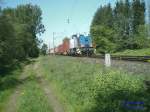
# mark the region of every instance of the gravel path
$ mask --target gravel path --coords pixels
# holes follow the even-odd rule
[[[56,97],[54,92],[48,81],[44,79],[44,77],[42,73],[41,75],[42,71],[41,73],[39,66],[40,63],[39,62],[35,64],[34,68],[36,72],[37,76],[38,82],[41,88],[44,92],[45,93],[45,97],[47,97],[47,99],[50,105],[53,109],[53,112],[64,112],[63,106],[61,104],[58,100],[57,97]]]
[[[46,97],[49,103],[50,107],[52,107],[53,111],[54,112],[64,112],[63,106],[60,104],[56,96],[55,97],[55,93],[53,91],[52,87],[50,87],[50,85],[47,80],[46,81],[43,77],[45,76],[41,75],[41,74],[39,66],[39,62],[37,62],[33,65],[30,65],[26,66],[22,74],[23,75],[20,75],[19,79],[18,79],[20,83],[18,85],[10,97],[7,103],[7,104],[4,109],[4,112],[17,112],[17,103],[18,99],[22,93],[22,88],[24,83],[27,83],[25,82],[26,80],[29,76],[30,75],[26,74],[26,70],[27,71],[33,66],[33,68],[36,74],[36,78],[39,85],[44,92],[45,93],[45,97]]]
[[[6,106],[5,107],[4,112],[17,112],[17,101],[21,94],[22,92],[22,88],[21,90],[22,86],[23,82],[24,84],[24,80],[25,82],[28,77],[28,74],[27,76],[26,72],[29,68],[29,66],[26,66],[24,69],[23,73],[20,75],[19,79],[18,79],[20,83],[18,84],[15,90],[10,97],[8,101]]]

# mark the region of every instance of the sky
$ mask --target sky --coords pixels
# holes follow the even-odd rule
[[[113,5],[115,4],[116,0],[4,0],[3,5],[2,3],[3,8],[6,7],[16,7],[17,5],[30,3],[34,5],[36,4],[37,5],[41,8],[43,13],[42,16],[43,20],[42,21],[44,25],[46,30],[45,33],[40,36],[45,43],[52,48],[53,46],[53,33],[54,31],[55,45],[56,46],[61,43],[64,37],[69,37],[74,34],[79,33],[84,33],[88,34],[89,32],[91,22],[95,12],[101,5],[105,5],[109,3],[110,3]],[[68,20],[69,22],[69,23],[67,22]]]
[[[34,5],[39,5],[42,10],[43,14],[42,15],[43,20],[42,21],[44,25],[46,30],[45,33],[40,36],[45,43],[52,48],[53,46],[53,33],[54,31],[55,45],[56,46],[61,43],[64,37],[69,37],[74,34],[77,33],[84,33],[88,34],[89,32],[91,22],[95,12],[96,12],[97,8],[110,2],[111,4],[112,2],[113,6],[116,0],[5,0],[2,5],[4,6],[2,7],[16,7],[17,5],[30,3]],[[69,24],[68,22],[69,20]]]

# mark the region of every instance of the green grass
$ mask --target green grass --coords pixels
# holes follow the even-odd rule
[[[148,48],[146,49],[132,50],[126,50],[122,52],[118,52],[113,54],[114,55],[121,55],[134,56],[150,56],[150,48]]]
[[[23,71],[23,69],[25,66],[34,62],[34,60],[28,59],[20,63],[16,63],[16,65],[15,65],[11,68],[7,69],[9,70],[3,70],[6,72],[0,72],[0,112],[3,110],[6,104],[9,99],[9,98],[16,88],[16,85],[17,87],[20,83],[20,82],[19,78]]]
[[[29,68],[27,72],[26,70],[26,74],[30,75],[28,76],[24,82],[24,84],[22,88],[22,92],[20,97],[19,98],[17,103],[18,107],[17,112],[53,112],[53,111],[48,101],[47,102],[47,98],[45,94],[41,88],[41,86],[39,84],[38,80],[36,76],[36,71],[34,71],[32,66],[30,66],[30,70]]]
[[[0,112],[5,112],[6,108],[8,108],[7,104],[8,104],[11,97],[10,96],[14,94],[16,89],[19,85],[20,89],[16,91],[18,91],[20,95],[18,96],[17,96],[16,100],[17,108],[16,112],[52,112],[52,109],[47,100],[47,98],[40,85],[39,84],[39,83],[36,76],[36,71],[34,71],[33,67],[33,63],[31,63],[36,61],[35,60],[31,60],[31,62],[29,62],[21,63],[21,66],[23,67],[17,68],[16,69],[16,70],[11,71],[8,73],[3,74],[3,78],[1,74],[0,81]],[[21,75],[24,75],[25,78],[21,79],[20,78]],[[23,69],[26,64],[28,64],[26,68],[23,71]],[[12,108],[14,107],[9,107]]]
[[[25,84],[22,92],[18,102],[18,107],[17,112],[52,112],[52,109],[49,104],[45,96],[45,95],[37,83],[34,79],[31,79],[30,81]]]
[[[9,75],[0,78],[0,111],[2,111],[4,106],[7,101],[9,97],[14,91],[17,85],[21,84],[21,95],[17,99],[16,104],[17,102],[17,112],[51,112],[53,111],[42,88],[42,86],[37,78],[36,73],[38,69],[44,77],[49,83],[54,91],[54,92],[58,99],[62,104],[64,106],[65,112],[150,112],[150,91],[150,87],[146,87],[143,81],[143,75],[133,75],[125,73],[125,72],[110,68],[105,68],[99,64],[91,63],[76,59],[77,58],[58,56],[47,56],[45,57],[41,57],[37,60],[40,61],[40,66],[36,69],[33,66],[33,64],[29,65],[24,74],[28,76],[20,82],[18,77],[21,72],[21,69],[16,70]],[[134,110],[126,108],[123,105],[124,101],[137,101],[144,102],[143,110]]]
[[[141,112],[146,112],[150,111],[149,109],[150,95],[145,88],[142,78],[138,76],[134,75],[126,74],[125,72],[116,70],[114,69],[107,69],[98,64],[94,64],[83,62],[85,61],[80,61],[74,58],[62,57],[57,56],[55,57],[43,57],[39,60],[41,60],[41,68],[42,74],[45,74],[45,77],[53,87],[59,99],[63,104],[65,108],[66,112],[134,112],[132,111]],[[131,110],[124,107],[123,104],[124,101],[140,101],[144,102],[144,109],[142,110]]]
[[[21,69],[20,68],[16,68],[18,69],[14,70],[11,72],[3,74],[4,75],[6,76],[0,76],[0,111],[2,111],[4,106],[7,101],[9,97],[12,93],[13,92],[15,87],[19,84],[19,82],[18,78],[21,73]]]

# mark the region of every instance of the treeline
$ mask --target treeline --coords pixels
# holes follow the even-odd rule
[[[42,12],[41,10],[38,6],[29,4],[25,5],[22,5],[18,6],[15,8],[9,8],[1,9],[0,12],[0,72],[14,65],[16,62],[24,60],[30,57],[34,58],[39,56],[39,49],[38,47],[40,42],[37,37],[37,35],[43,33],[45,29],[44,30],[44,26],[41,21],[42,19],[41,14],[42,16]]]
[[[120,51],[127,49],[138,49],[150,47],[150,41],[148,37],[148,26],[145,21],[145,13],[146,9],[144,0],[119,0],[121,1],[117,1],[115,7],[112,8],[110,4],[103,6],[100,7],[95,14],[91,25],[90,31],[94,41],[96,43],[97,47],[97,51],[101,53],[109,52],[113,52]]]

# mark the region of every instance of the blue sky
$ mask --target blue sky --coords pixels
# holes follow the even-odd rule
[[[36,4],[40,6],[42,10],[43,14],[42,16],[43,18],[43,23],[45,26],[46,32],[39,38],[42,38],[43,39],[45,43],[50,44],[51,48],[52,46],[52,35],[54,31],[55,33],[55,44],[57,45],[61,43],[62,39],[66,36],[70,36],[75,33],[84,33],[84,32],[88,33],[91,22],[95,12],[99,6],[104,5],[108,3],[112,3],[113,6],[116,1],[117,0],[5,0],[4,4],[3,2],[3,7],[15,7],[20,4],[28,4],[26,3]],[[70,23],[68,25],[67,20],[69,18]]]
[[[40,6],[43,12],[43,16],[42,14],[43,19],[43,23],[45,26],[46,32],[40,37],[46,43],[52,47],[52,35],[54,31],[55,33],[55,45],[56,45],[60,44],[65,36],[70,36],[75,33],[84,33],[84,32],[88,33],[93,16],[99,6],[111,3],[113,6],[117,0],[4,0],[3,4],[3,7],[15,7],[20,4],[25,4],[30,3],[35,4]],[[147,4],[149,4],[150,7],[150,0],[145,0]],[[68,25],[67,20],[69,18],[70,23]]]

